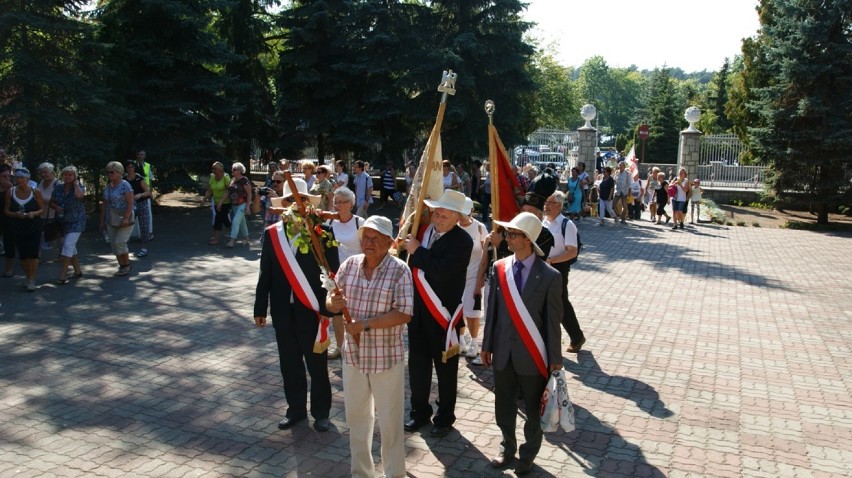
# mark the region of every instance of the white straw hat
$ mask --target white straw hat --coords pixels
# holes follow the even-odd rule
[[[493,222],[507,229],[517,229],[522,231],[527,238],[531,241],[533,249],[538,256],[544,256],[543,252],[535,242],[539,235],[543,226],[541,222],[534,214],[527,212],[523,212],[514,217],[510,222],[494,221]]]
[[[464,214],[463,213],[466,198],[463,193],[453,190],[444,190],[442,195],[438,201],[428,200],[424,200],[424,203],[431,208],[443,208]]]
[[[297,189],[297,194],[307,197],[312,205],[317,205],[319,202],[320,196],[314,195],[308,193],[307,183],[301,178],[292,178],[292,180],[295,184]],[[289,182],[285,180],[284,182],[283,189],[282,198],[286,198],[294,195],[291,190]]]

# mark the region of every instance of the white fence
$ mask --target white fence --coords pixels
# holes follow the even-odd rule
[[[719,134],[717,135],[706,135],[701,138],[698,171],[690,172],[691,177],[698,177],[705,186],[749,189],[759,189],[764,187],[765,166],[739,165],[740,154],[744,151],[744,147],[735,134]]]

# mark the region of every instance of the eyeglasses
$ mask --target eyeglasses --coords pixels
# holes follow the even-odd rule
[[[546,203],[544,204],[559,205],[560,203],[558,201],[548,200],[544,202]]]
[[[503,236],[509,239],[514,239],[518,237],[526,237],[524,233],[522,232],[506,231]]]

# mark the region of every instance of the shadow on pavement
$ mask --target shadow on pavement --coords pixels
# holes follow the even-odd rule
[[[784,290],[792,290],[781,282],[756,273],[746,267],[730,266],[700,251],[701,249],[675,244],[661,239],[667,236],[681,235],[696,236],[709,241],[728,241],[727,237],[705,232],[706,229],[726,230],[725,228],[702,225],[700,229],[693,225],[688,225],[686,229],[675,231],[664,225],[653,225],[647,220],[629,222],[625,224],[614,224],[608,221],[604,227],[597,226],[595,221],[584,220],[578,228],[584,245],[577,264],[572,269],[581,270],[600,271],[604,270],[604,265],[617,267],[620,263],[630,267],[630,263],[644,262],[664,272],[670,269],[676,269],[684,274],[697,276],[706,280],[734,280],[753,286]]]
[[[635,403],[639,409],[654,417],[662,419],[673,416],[673,412],[666,407],[664,402],[660,399],[659,394],[653,387],[641,381],[629,377],[608,375],[601,369],[592,352],[582,349],[578,354],[577,361],[563,360],[564,367],[582,382],[587,387],[629,400]]]
[[[664,477],[665,473],[648,463],[641,449],[636,445],[626,441],[615,429],[602,422],[586,409],[575,404],[576,430],[568,434],[545,434],[545,440],[561,449],[583,469],[588,476],[625,476]]]

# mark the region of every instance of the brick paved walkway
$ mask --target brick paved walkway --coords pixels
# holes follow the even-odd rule
[[[577,432],[548,434],[533,476],[849,476],[852,465],[852,360],[849,353],[852,339],[852,242],[849,237],[800,231],[703,225],[681,233],[643,223],[600,228],[587,221],[579,227],[586,247],[571,278],[571,296],[589,341],[579,356],[565,357],[577,413]],[[19,284],[23,277],[0,280],[0,476],[303,476],[340,477],[348,474],[348,430],[344,419],[339,361],[332,361],[333,431],[321,435],[305,424],[284,432],[275,428],[285,409],[272,330],[255,330],[250,321],[258,246],[228,249],[207,246],[207,215],[203,209],[165,208],[155,215],[157,238],[147,259],[135,260],[131,278],[113,278],[114,260],[96,234],[85,234],[80,255],[86,276],[66,286],[53,285],[57,264],[41,265],[39,291],[27,294]],[[506,476],[487,466],[501,439],[493,418],[492,373],[476,366],[461,367],[457,429],[444,439],[407,433],[407,463],[410,477]]]

